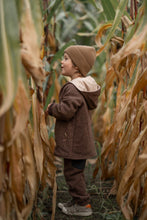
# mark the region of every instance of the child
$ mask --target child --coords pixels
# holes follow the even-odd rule
[[[55,132],[55,137],[56,145],[54,154],[59,157],[64,158],[64,174],[66,182],[69,188],[69,192],[73,200],[65,203],[59,203],[58,207],[62,209],[62,212],[68,215],[87,216],[91,215],[92,213],[91,205],[89,203],[89,196],[86,190],[86,185],[84,177],[84,171],[86,159],[91,158],[96,156],[96,152],[92,133],[91,126],[90,110],[96,108],[99,94],[100,94],[100,87],[91,76],[86,76],[94,64],[96,57],[96,53],[94,48],[89,46],[84,46],[79,45],[68,47],[64,52],[64,58],[62,62],[61,60],[62,75],[71,77],[71,81],[66,83],[61,89],[59,96],[59,104],[55,103],[49,104],[47,110],[50,115],[56,117]]]

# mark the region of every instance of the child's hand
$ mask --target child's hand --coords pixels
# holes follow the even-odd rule
[[[52,103],[48,104],[46,111],[48,113],[50,107]]]
[[[48,115],[49,109],[52,104],[56,102],[55,101],[54,99],[53,102],[49,104],[48,104],[47,108],[45,112],[46,115]]]

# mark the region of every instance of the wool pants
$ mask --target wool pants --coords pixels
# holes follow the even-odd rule
[[[74,199],[77,204],[81,205],[85,206],[84,205],[88,204],[90,199],[89,195],[86,190],[86,185],[85,181],[84,172],[85,164],[86,160],[78,160],[64,159],[64,174],[67,185],[68,185],[69,193],[73,199]]]

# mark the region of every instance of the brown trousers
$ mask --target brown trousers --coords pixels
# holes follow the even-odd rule
[[[69,193],[73,199],[74,199],[77,204],[81,205],[85,206],[84,205],[88,204],[90,199],[89,195],[86,190],[86,185],[85,181],[84,172],[85,164],[86,160],[78,160],[64,159],[64,174],[67,185],[68,185]]]

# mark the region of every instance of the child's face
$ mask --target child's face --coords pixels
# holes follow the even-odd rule
[[[61,74],[65,76],[68,76],[72,78],[75,72],[76,72],[76,68],[73,64],[71,59],[70,58],[67,53],[64,53],[64,57],[62,61],[61,62],[61,66],[62,70]]]

